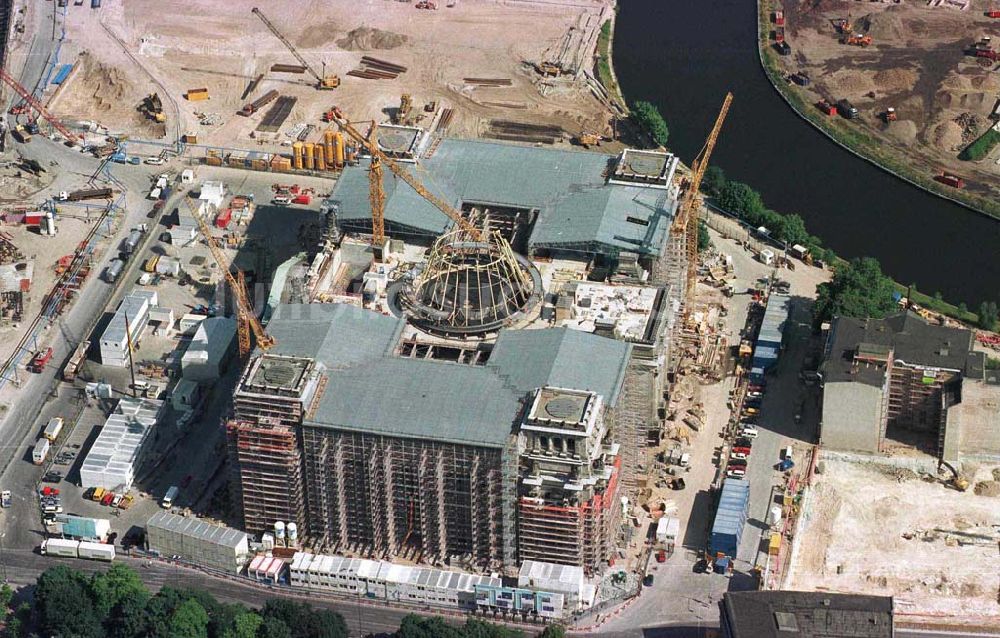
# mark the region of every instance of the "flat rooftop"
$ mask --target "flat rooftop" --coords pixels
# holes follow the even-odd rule
[[[529,250],[557,250],[609,254],[627,251],[643,254],[659,254],[677,206],[675,187],[670,183],[672,168],[664,188],[650,188],[648,183],[610,183],[608,177],[620,161],[616,156],[590,151],[544,148],[481,140],[443,139],[431,157],[420,159],[420,178],[433,193],[458,209],[470,205],[538,211],[527,240]],[[398,234],[432,239],[444,233],[453,222],[406,184],[388,174],[384,178],[386,224],[388,235]],[[371,217],[367,165],[346,167],[325,204],[336,209],[338,224],[347,231],[370,232]],[[670,166],[676,165],[676,158],[669,156],[658,159]],[[655,160],[640,155],[647,164]]]
[[[665,152],[630,149],[625,149],[616,167],[611,179],[611,183],[622,184],[634,184],[652,187],[667,188],[670,184],[678,162],[673,155]]]
[[[422,129],[416,127],[392,125],[380,125],[377,130],[377,141],[380,148],[385,152],[395,156],[413,156],[423,133]]]
[[[617,339],[630,342],[641,342],[648,339],[651,324],[655,321],[660,290],[654,287],[619,285],[581,281],[572,283],[566,293],[570,301],[568,317],[559,321],[558,325],[586,332],[597,332],[611,334]]]

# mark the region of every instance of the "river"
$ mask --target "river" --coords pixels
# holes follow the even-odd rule
[[[613,52],[616,73],[627,100],[647,99],[659,107],[670,127],[669,148],[689,163],[700,150],[728,89],[734,93],[734,101],[711,161],[724,170],[728,178],[745,182],[760,192],[767,206],[782,213],[797,213],[805,220],[808,230],[844,258],[871,256],[878,258],[886,273],[902,283],[916,283],[922,292],[940,292],[952,303],[965,302],[974,311],[982,300],[1000,300],[1000,222],[919,190],[843,150],[793,112],[771,86],[760,67],[756,46],[756,3],[743,0],[620,0]]]

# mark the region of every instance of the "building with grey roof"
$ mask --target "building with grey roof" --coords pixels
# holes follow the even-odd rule
[[[894,606],[892,597],[816,592],[776,591],[726,592],[720,602],[720,626],[722,638],[781,638],[794,636],[798,638],[892,638],[894,634]]]
[[[137,399],[126,397],[120,401],[117,407],[107,418],[97,437],[86,454],[79,470],[81,487],[85,489],[100,487],[110,490],[126,492],[131,488],[138,468],[142,461],[145,443],[157,423],[163,407],[163,401],[148,399]]]
[[[821,442],[826,448],[874,453],[889,451],[893,445],[913,444],[948,461],[959,461],[964,454],[994,457],[1000,453],[1000,418],[995,410],[984,409],[986,405],[1000,405],[1000,384],[991,381],[986,369],[985,354],[974,350],[974,333],[966,329],[932,325],[915,313],[904,311],[880,320],[839,317],[832,322],[820,370],[823,382],[823,405]]]
[[[678,159],[669,154],[647,152],[655,161],[644,158],[621,158],[598,152],[535,147],[483,140],[443,139],[431,156],[420,160],[422,179],[445,201],[459,210],[474,207],[524,212],[526,228],[524,245],[514,247],[531,253],[551,252],[614,257],[623,252],[656,257],[661,252],[677,203],[677,192],[672,183]],[[387,174],[384,179],[386,232],[388,236],[429,242],[447,231],[452,221],[405,183]],[[344,232],[372,232],[367,165],[346,167],[323,207],[325,212],[334,212],[338,227]],[[653,175],[642,174],[646,165]]]
[[[334,546],[355,546],[385,556],[413,549],[437,558],[466,557],[479,564],[515,565],[527,552],[527,537],[520,533],[524,497],[535,511],[548,512],[547,497],[579,506],[564,524],[571,530],[565,561],[590,569],[609,556],[613,544],[619,467],[604,416],[617,404],[631,345],[570,329],[502,330],[494,344],[480,345],[474,356],[435,357],[433,349],[414,350],[401,336],[405,322],[351,305],[279,305],[267,327],[278,345],[251,358],[234,396],[234,417],[228,425],[230,451],[246,529],[254,533],[269,529],[275,521],[294,522],[312,539]],[[554,412],[528,411],[545,388],[570,402],[573,396],[587,397],[588,416],[562,414],[560,401],[546,403]],[[528,464],[525,425],[529,416],[537,427],[566,429],[559,437],[542,433],[548,452],[539,448],[537,458]],[[536,481],[560,478],[567,494],[541,491],[519,479],[528,470]],[[582,419],[591,425],[583,429],[572,424]]]
[[[165,511],[158,511],[146,523],[147,542],[150,550],[158,552],[163,556],[177,556],[186,561],[232,573],[240,573],[249,555],[249,540],[247,534],[238,530],[210,523],[196,518],[182,516]]]

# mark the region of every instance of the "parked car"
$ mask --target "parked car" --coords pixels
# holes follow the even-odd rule
[[[741,467],[745,468],[748,464],[748,461],[745,459],[730,459],[729,464],[728,462],[728,467],[732,468],[733,467]]]
[[[748,437],[740,436],[735,439],[734,443],[734,447],[752,448],[753,443],[753,439]]]
[[[729,478],[744,478],[746,474],[745,470],[740,468],[731,468],[727,470],[726,475]]]
[[[46,497],[54,496],[58,496],[60,493],[59,489],[47,486],[41,488],[39,492],[41,496]]]
[[[60,472],[47,472],[43,477],[43,482],[52,483],[56,484],[60,483],[63,477]]]
[[[144,160],[147,165],[162,165],[165,161],[159,157],[149,157]]]
[[[747,460],[748,456],[748,454],[744,452],[738,452],[734,451],[731,456],[732,459],[739,460]]]
[[[734,446],[732,450],[733,454],[741,453],[745,455],[749,455],[753,449],[748,446]]]
[[[759,433],[756,427],[747,425],[744,425],[739,434],[743,437],[752,438],[756,438]]]
[[[101,500],[101,504],[105,506],[109,506],[115,497],[115,493],[108,491],[110,492],[106,492]]]
[[[124,498],[123,495],[119,494],[115,495],[111,502],[111,506],[114,507],[118,507]]]
[[[648,574],[644,577],[643,584],[645,587],[649,587],[653,585],[654,581],[654,575],[652,574]]]
[[[666,562],[666,554],[665,550],[662,550],[662,549],[657,552],[656,557],[656,561],[660,563],[662,563]]]

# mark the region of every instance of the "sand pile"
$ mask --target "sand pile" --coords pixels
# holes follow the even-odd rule
[[[962,147],[963,129],[959,124],[953,121],[947,121],[939,124],[933,128],[932,135],[932,139],[935,146],[941,150],[950,151],[960,150]]]
[[[828,76],[828,82],[837,90],[834,92],[853,94],[864,94],[874,90],[875,86],[869,73],[853,70],[839,70]]]
[[[919,75],[916,70],[905,68],[893,68],[877,72],[873,77],[874,81],[880,90],[884,92],[892,92],[912,90],[918,79]]]
[[[361,26],[347,33],[345,37],[337,41],[337,45],[344,50],[355,51],[367,51],[385,49],[391,49],[403,45],[409,39],[404,35],[365,26]]]
[[[911,120],[899,120],[892,123],[888,128],[889,135],[897,141],[907,146],[911,146],[916,142],[918,130],[916,123]]]
[[[974,493],[979,496],[1000,497],[1000,481],[994,480],[990,480],[988,481],[981,481],[975,484],[974,489]]]
[[[126,94],[131,92],[131,87],[125,73],[117,67],[108,67],[87,56],[84,60],[84,71],[80,79],[83,86],[82,94],[91,96],[93,102],[92,106],[98,111],[110,111],[114,106],[119,105]]]
[[[853,30],[871,35],[877,45],[880,41],[901,39],[907,35],[908,31],[902,19],[898,14],[898,7],[890,7],[883,12],[868,14],[855,21]]]

